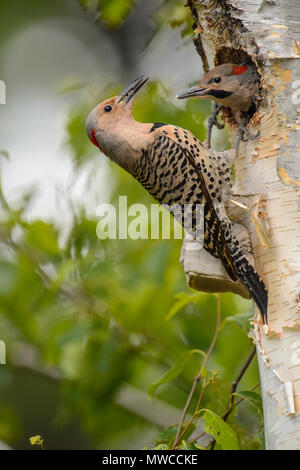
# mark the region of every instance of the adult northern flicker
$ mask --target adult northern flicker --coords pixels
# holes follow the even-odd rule
[[[263,283],[249,261],[246,245],[239,239],[238,232],[234,230],[234,225],[227,217],[224,204],[229,198],[231,186],[230,181],[230,166],[223,156],[207,149],[202,143],[187,130],[171,125],[160,123],[142,123],[135,120],[132,114],[133,97],[149,78],[139,77],[119,94],[99,104],[88,116],[86,124],[87,134],[93,144],[141,183],[144,187],[159,203],[164,204],[188,232],[195,234],[199,233],[196,223],[196,210],[201,204],[204,209],[203,217],[204,225],[203,246],[213,256],[220,259],[231,279],[242,282],[259,308],[265,324],[267,320],[267,292]],[[192,208],[189,216],[182,219],[182,212],[178,215],[178,207],[187,207]]]
[[[258,91],[259,78],[254,63],[245,62],[239,65],[228,63],[220,65],[204,75],[199,84],[180,93],[177,97],[178,99],[191,98],[207,98],[215,101],[215,105],[208,122],[207,143],[210,148],[212,126],[215,125],[219,128],[225,127],[217,121],[217,116],[220,110],[224,107],[230,108],[234,113],[234,118],[238,127],[235,144],[236,154],[241,140],[245,140],[245,136],[252,140],[256,139],[259,135],[259,130],[256,135],[251,135],[246,126],[250,120],[256,109],[256,102],[255,97]]]

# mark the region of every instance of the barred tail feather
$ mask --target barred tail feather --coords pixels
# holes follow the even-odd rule
[[[257,273],[245,258],[242,258],[235,266],[236,270],[240,280],[246,288],[258,307],[262,316],[264,324],[267,324],[268,293],[264,284]]]
[[[232,238],[231,231],[225,226],[224,236],[226,243],[222,251],[221,259],[226,270],[226,271],[233,280],[239,280],[246,288],[250,296],[255,302],[261,313],[264,324],[267,324],[268,293],[264,284],[257,273],[247,259],[240,248],[237,240]],[[232,271],[235,276],[232,276]]]

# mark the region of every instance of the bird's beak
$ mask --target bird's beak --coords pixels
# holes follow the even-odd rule
[[[139,77],[129,84],[118,96],[117,100],[117,104],[119,104],[122,100],[126,100],[125,101],[126,108],[130,102],[140,88],[148,81],[149,77],[143,75],[143,76]]]
[[[203,97],[208,95],[208,89],[203,87],[195,86],[194,86],[182,92],[175,97],[178,99],[182,99],[196,97]]]

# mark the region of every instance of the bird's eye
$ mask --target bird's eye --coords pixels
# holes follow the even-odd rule
[[[215,77],[214,82],[216,83],[220,83],[221,81],[221,77]]]
[[[104,107],[104,111],[106,112],[109,112],[113,109],[111,105],[107,105]]]

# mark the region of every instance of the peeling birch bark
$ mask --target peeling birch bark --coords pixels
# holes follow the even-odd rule
[[[228,62],[239,63],[250,56],[261,76],[261,95],[258,99],[259,108],[248,126],[252,134],[260,130],[260,138],[240,144],[239,157],[235,163],[236,181],[234,188],[234,199],[241,202],[248,210],[236,206],[228,208],[231,215],[248,229],[252,243],[255,264],[268,290],[269,296],[268,314],[269,318],[268,332],[261,323],[258,312],[254,318],[252,336],[257,348],[263,398],[266,444],[267,449],[300,449],[300,203],[300,53],[299,49],[300,31],[300,0],[199,0],[187,0],[194,18],[195,46],[202,59],[205,71],[209,70],[218,64]],[[236,130],[225,116],[230,130],[232,143],[234,142]],[[183,266],[188,265],[189,261],[183,251]],[[203,266],[199,265],[198,272],[202,272]]]

